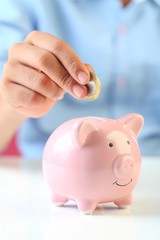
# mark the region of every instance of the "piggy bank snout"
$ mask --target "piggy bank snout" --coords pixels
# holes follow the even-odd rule
[[[128,154],[126,155],[121,155],[116,158],[114,162],[113,169],[115,176],[120,179],[126,179],[130,177],[134,174],[135,170],[135,160],[134,160],[132,155],[128,155]]]

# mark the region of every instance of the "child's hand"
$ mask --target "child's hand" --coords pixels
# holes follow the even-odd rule
[[[4,67],[3,74],[0,85],[0,94],[6,102],[8,102],[13,108],[30,117],[39,117],[47,113],[57,100],[63,98],[64,93],[67,92],[79,99],[86,97],[87,89],[84,84],[88,83],[90,76],[89,71],[93,71],[92,66],[84,64],[72,49],[71,47],[61,40],[49,34],[36,31],[32,31],[27,37],[24,42],[12,45],[9,51],[9,57],[7,62]]]

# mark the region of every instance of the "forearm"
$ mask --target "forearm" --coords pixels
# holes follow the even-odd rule
[[[13,109],[6,103],[3,101],[1,97],[0,98],[0,151],[1,153],[5,149],[20,125],[27,119],[27,117],[17,112]]]

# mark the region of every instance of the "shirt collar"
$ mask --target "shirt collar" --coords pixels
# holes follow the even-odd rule
[[[134,0],[134,2],[139,3],[141,3],[146,1],[148,0]]]
[[[132,0],[135,1],[137,3],[141,3],[146,1],[150,1],[148,0]],[[149,0],[152,1],[158,4],[159,6],[160,4],[160,0]]]
[[[160,6],[160,0],[152,0],[156,3]]]
[[[139,4],[140,3],[142,3],[148,1],[152,1],[156,3],[156,4],[160,6],[160,0],[131,0],[134,1]],[[68,1],[74,2],[78,2],[80,0],[70,0]],[[86,1],[87,1],[88,0],[86,0]]]

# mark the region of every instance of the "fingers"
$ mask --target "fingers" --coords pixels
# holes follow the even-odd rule
[[[19,106],[30,108],[38,108],[44,104],[46,100],[47,99],[43,96],[21,85],[15,83],[9,82],[7,83],[9,84],[1,84],[1,91],[3,91],[3,97],[11,106],[16,107],[21,107]]]
[[[9,81],[13,83],[13,82],[23,86],[40,94],[43,95],[43,96],[53,100],[61,99],[63,97],[64,93],[64,91],[53,81],[46,75],[42,72],[38,72],[36,69],[30,68],[21,64],[16,63],[12,64],[8,63],[5,65],[8,65],[7,68],[10,71],[5,71],[5,67],[4,70],[6,73],[5,75],[9,83]],[[15,70],[16,68],[16,72]]]
[[[10,48],[8,61],[5,65],[2,78],[0,85],[2,95],[10,105],[16,108],[32,117],[38,117],[44,115],[53,106],[57,99],[61,99],[66,91],[78,99],[84,98],[87,93],[87,88],[85,85],[90,81],[90,72],[94,72],[93,68],[88,64],[84,64],[68,44],[57,38],[49,34],[35,31],[28,35],[28,36],[23,43],[15,44]]]
[[[89,81],[90,77],[89,72],[86,67],[81,60],[69,45],[63,41],[47,33],[45,33],[37,31],[32,31],[28,36],[25,41],[33,45],[46,50],[50,52],[56,56],[56,57],[62,64],[68,72],[72,77],[74,79],[81,84],[85,84]]]
[[[66,69],[64,67],[59,61],[51,52],[26,43],[21,43],[23,44],[14,44],[11,48],[9,52],[9,60],[12,59],[12,62],[19,62],[24,65],[35,68],[35,69],[39,69],[57,84],[60,88],[64,89],[65,92],[69,92],[71,94],[75,97],[80,99],[84,97],[85,96],[87,92],[87,88],[86,87],[81,85],[73,79]]]
[[[5,85],[2,76],[2,81],[0,81],[0,90],[2,98],[14,109],[28,117],[36,118],[40,117],[44,115],[52,108],[56,101],[57,100],[51,100],[48,98],[46,98],[40,94],[29,89],[23,86],[13,82],[7,81],[5,79]]]

